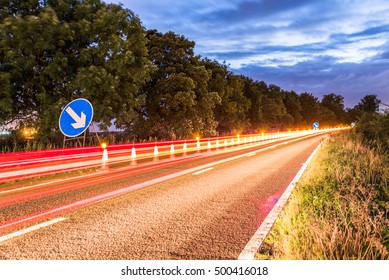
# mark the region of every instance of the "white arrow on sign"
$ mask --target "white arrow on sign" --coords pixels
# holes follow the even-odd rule
[[[76,114],[73,109],[69,106],[65,111],[74,119],[75,123],[70,124],[76,129],[85,127],[86,123],[86,116],[82,111],[81,113],[81,117]]]

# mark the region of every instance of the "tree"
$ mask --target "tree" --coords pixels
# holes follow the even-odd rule
[[[287,112],[284,103],[283,104],[284,93],[281,88],[273,84],[269,85],[267,90],[262,98],[262,123],[265,128],[273,130],[276,129],[280,129],[285,116]]]
[[[249,125],[249,123],[246,117],[246,113],[250,107],[250,102],[244,95],[244,81],[241,76],[235,75],[230,72],[226,76],[227,82],[226,88],[220,96],[221,98],[221,103],[216,106],[215,111],[215,115],[216,119],[219,124],[218,128],[218,132],[222,134],[242,133]]]
[[[345,123],[346,121],[346,113],[344,109],[344,100],[343,96],[334,94],[335,93],[330,93],[332,94],[324,95],[321,104],[323,106],[334,113],[337,119],[332,122],[339,123]]]
[[[329,126],[332,127],[340,124],[339,123],[339,122],[336,114],[331,110],[324,106],[320,104],[319,103],[317,115],[317,120],[322,128],[323,127]]]
[[[299,96],[293,91],[287,91],[285,92],[284,93],[284,97],[283,102],[288,116],[286,120],[285,121],[286,125],[289,127],[293,126],[294,127],[301,123],[302,119],[302,108],[299,100]]]
[[[98,0],[58,0],[38,1],[30,0],[28,8],[17,2],[0,22],[0,79],[5,86],[0,92],[3,107],[0,112],[0,122],[4,123],[19,120],[32,122],[41,136],[49,136],[52,131],[58,132],[58,118],[62,108],[71,100],[81,97],[89,99],[94,107],[94,121],[101,122],[102,127],[108,127],[113,119],[117,127],[130,127],[145,99],[139,92],[139,87],[148,79],[151,67],[147,54],[145,31],[139,20],[132,12],[114,4],[106,4]]]
[[[200,62],[200,57],[194,55],[194,42],[187,40],[184,36],[180,36],[172,32],[163,34],[154,30],[149,30],[147,35],[148,41],[149,56],[156,70],[151,76],[150,81],[142,87],[142,92],[146,97],[146,104],[142,107],[140,116],[136,124],[136,134],[142,138],[153,137],[166,139],[183,138],[191,137],[196,134],[207,135],[214,135],[217,124],[214,118],[214,108],[220,101],[218,92],[208,92],[208,84],[211,74]]]
[[[0,22],[8,16],[12,16],[17,15],[24,17],[24,16],[35,15],[37,16],[47,1],[35,0],[1,0],[0,3]]]
[[[301,114],[303,118],[302,124],[310,127],[314,122],[318,121],[319,111],[319,101],[317,97],[316,97],[311,93],[303,92],[305,93],[300,94],[299,97],[300,104],[302,109]]]
[[[353,107],[355,108],[348,108],[346,109],[346,113],[347,123],[350,124],[354,122],[354,123],[360,119],[360,118],[364,113],[363,111],[359,109],[355,106]]]
[[[377,95],[367,95],[361,99],[359,103],[355,106],[355,108],[367,113],[377,113],[379,110],[379,106],[381,102],[382,101],[377,98]]]
[[[250,101],[250,107],[246,114],[251,126],[252,130],[256,132],[258,131],[261,125],[262,121],[263,112],[262,111],[262,99],[267,91],[267,87],[266,83],[262,81],[260,82],[254,81],[250,78],[241,76],[244,78],[244,94],[246,98]]]

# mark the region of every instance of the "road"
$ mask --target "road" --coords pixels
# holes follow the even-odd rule
[[[196,165],[192,161],[184,162],[179,165],[169,165],[133,176],[123,176],[114,181],[102,182],[92,187],[82,187],[27,199],[21,202],[10,203],[1,209],[4,222],[62,207],[64,205],[71,205],[67,211],[54,212],[52,219],[62,218],[57,223],[0,242],[0,259],[201,259],[236,259],[277,200],[305,161],[325,135],[316,135],[272,148],[266,147],[255,147],[244,152],[244,156],[237,156],[238,152],[229,155],[230,160],[225,160],[226,156],[217,155],[198,159]],[[150,185],[125,194],[121,193],[94,203],[86,204],[71,212],[75,195],[81,201],[86,201],[103,193],[115,193],[119,190],[139,184],[145,181],[152,181]],[[156,180],[162,176],[169,176],[164,180]],[[171,176],[179,172],[180,176]]]

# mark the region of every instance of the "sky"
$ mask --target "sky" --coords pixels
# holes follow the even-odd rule
[[[172,31],[196,43],[195,51],[198,55],[226,63],[234,74],[242,74],[255,80],[277,85],[286,90],[292,90],[298,93],[309,92],[321,99],[324,94],[335,93],[343,96],[345,107],[354,107],[365,95],[376,94],[381,101],[389,105],[389,1],[385,0],[232,0],[225,1],[213,0],[179,1],[175,0],[108,0],[104,2],[122,3],[123,7],[132,10],[140,19],[146,29],[156,29],[160,32]]]

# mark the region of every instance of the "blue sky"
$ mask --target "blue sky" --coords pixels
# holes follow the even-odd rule
[[[389,1],[385,0],[234,0],[223,1],[217,0],[178,1],[169,0],[106,0],[106,2],[120,3],[137,14],[147,29],[156,29],[161,32],[172,31],[196,42],[196,54],[227,63],[231,71],[270,84],[275,84],[286,90],[293,90],[298,93],[309,92],[321,99],[323,94],[334,93],[344,96],[345,107],[352,107],[359,102],[362,97],[368,94],[376,94],[384,103],[389,104]]]

